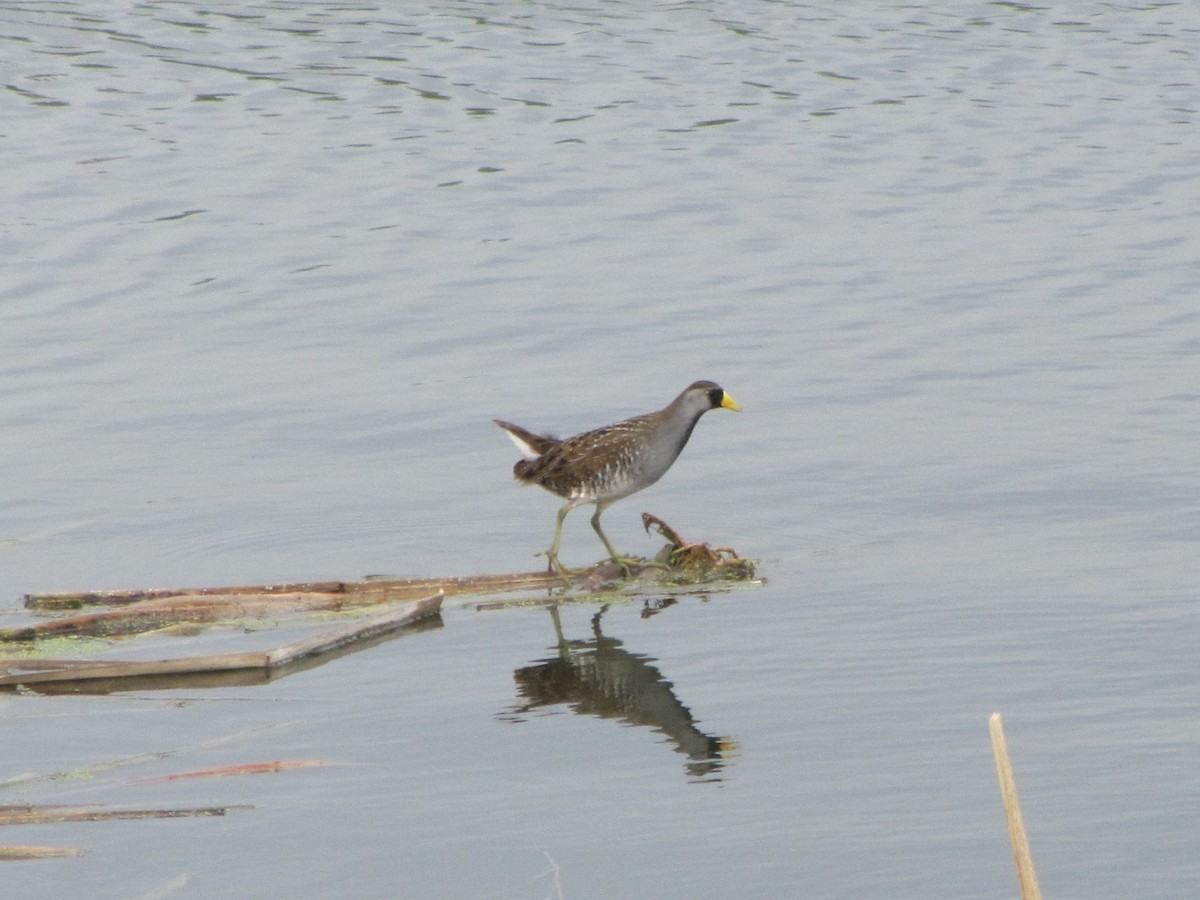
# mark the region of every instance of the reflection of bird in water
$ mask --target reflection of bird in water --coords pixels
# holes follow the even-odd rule
[[[689,774],[696,777],[715,774],[727,763],[737,745],[730,738],[709,736],[699,730],[691,713],[674,694],[672,686],[651,663],[651,658],[623,649],[620,641],[603,635],[600,629],[600,619],[607,607],[602,608],[592,619],[593,641],[568,641],[563,637],[557,606],[550,609],[558,641],[558,656],[516,670],[515,677],[520,695],[525,702],[513,709],[518,715],[540,707],[568,703],[573,712],[623,720],[629,724],[651,727],[666,735],[679,751],[692,761],[685,766]]]

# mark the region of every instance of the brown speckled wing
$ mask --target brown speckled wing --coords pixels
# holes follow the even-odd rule
[[[589,494],[604,494],[610,483],[630,468],[639,449],[653,433],[659,414],[655,413],[638,417],[568,438],[550,449],[537,459],[519,461],[514,471],[519,479],[533,483],[564,497],[583,491]]]

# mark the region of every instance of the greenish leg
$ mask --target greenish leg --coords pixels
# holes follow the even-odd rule
[[[619,561],[621,556],[612,544],[603,531],[600,524],[600,517],[604,508],[602,504],[597,504],[595,512],[590,521],[593,528],[604,545],[610,556],[615,561]]]
[[[591,519],[591,524],[608,552],[611,559],[625,570],[628,575],[631,565],[636,565],[638,561],[621,555],[612,544],[603,531],[600,525],[600,517],[605,507],[603,504],[597,504],[596,511]]]
[[[572,508],[572,504],[568,503],[561,508],[557,515],[555,531],[551,546],[546,553],[551,569],[566,579],[568,573],[559,561],[557,555],[560,542],[562,529],[565,518]]]
[[[603,543],[612,560],[623,569],[626,575],[632,575],[635,568],[655,568],[668,569],[669,567],[660,563],[624,556],[618,552],[601,529],[600,522],[600,516],[606,506],[597,503],[596,511],[591,520],[591,524]]]

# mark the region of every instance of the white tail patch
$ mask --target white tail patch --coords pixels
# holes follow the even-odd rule
[[[531,445],[508,429],[503,429],[505,433],[515,445],[525,460],[537,460],[542,454],[535,450]]]

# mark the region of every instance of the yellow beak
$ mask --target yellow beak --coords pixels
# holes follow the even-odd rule
[[[741,412],[742,408],[727,392],[723,392],[721,407],[732,410],[732,411]]]

